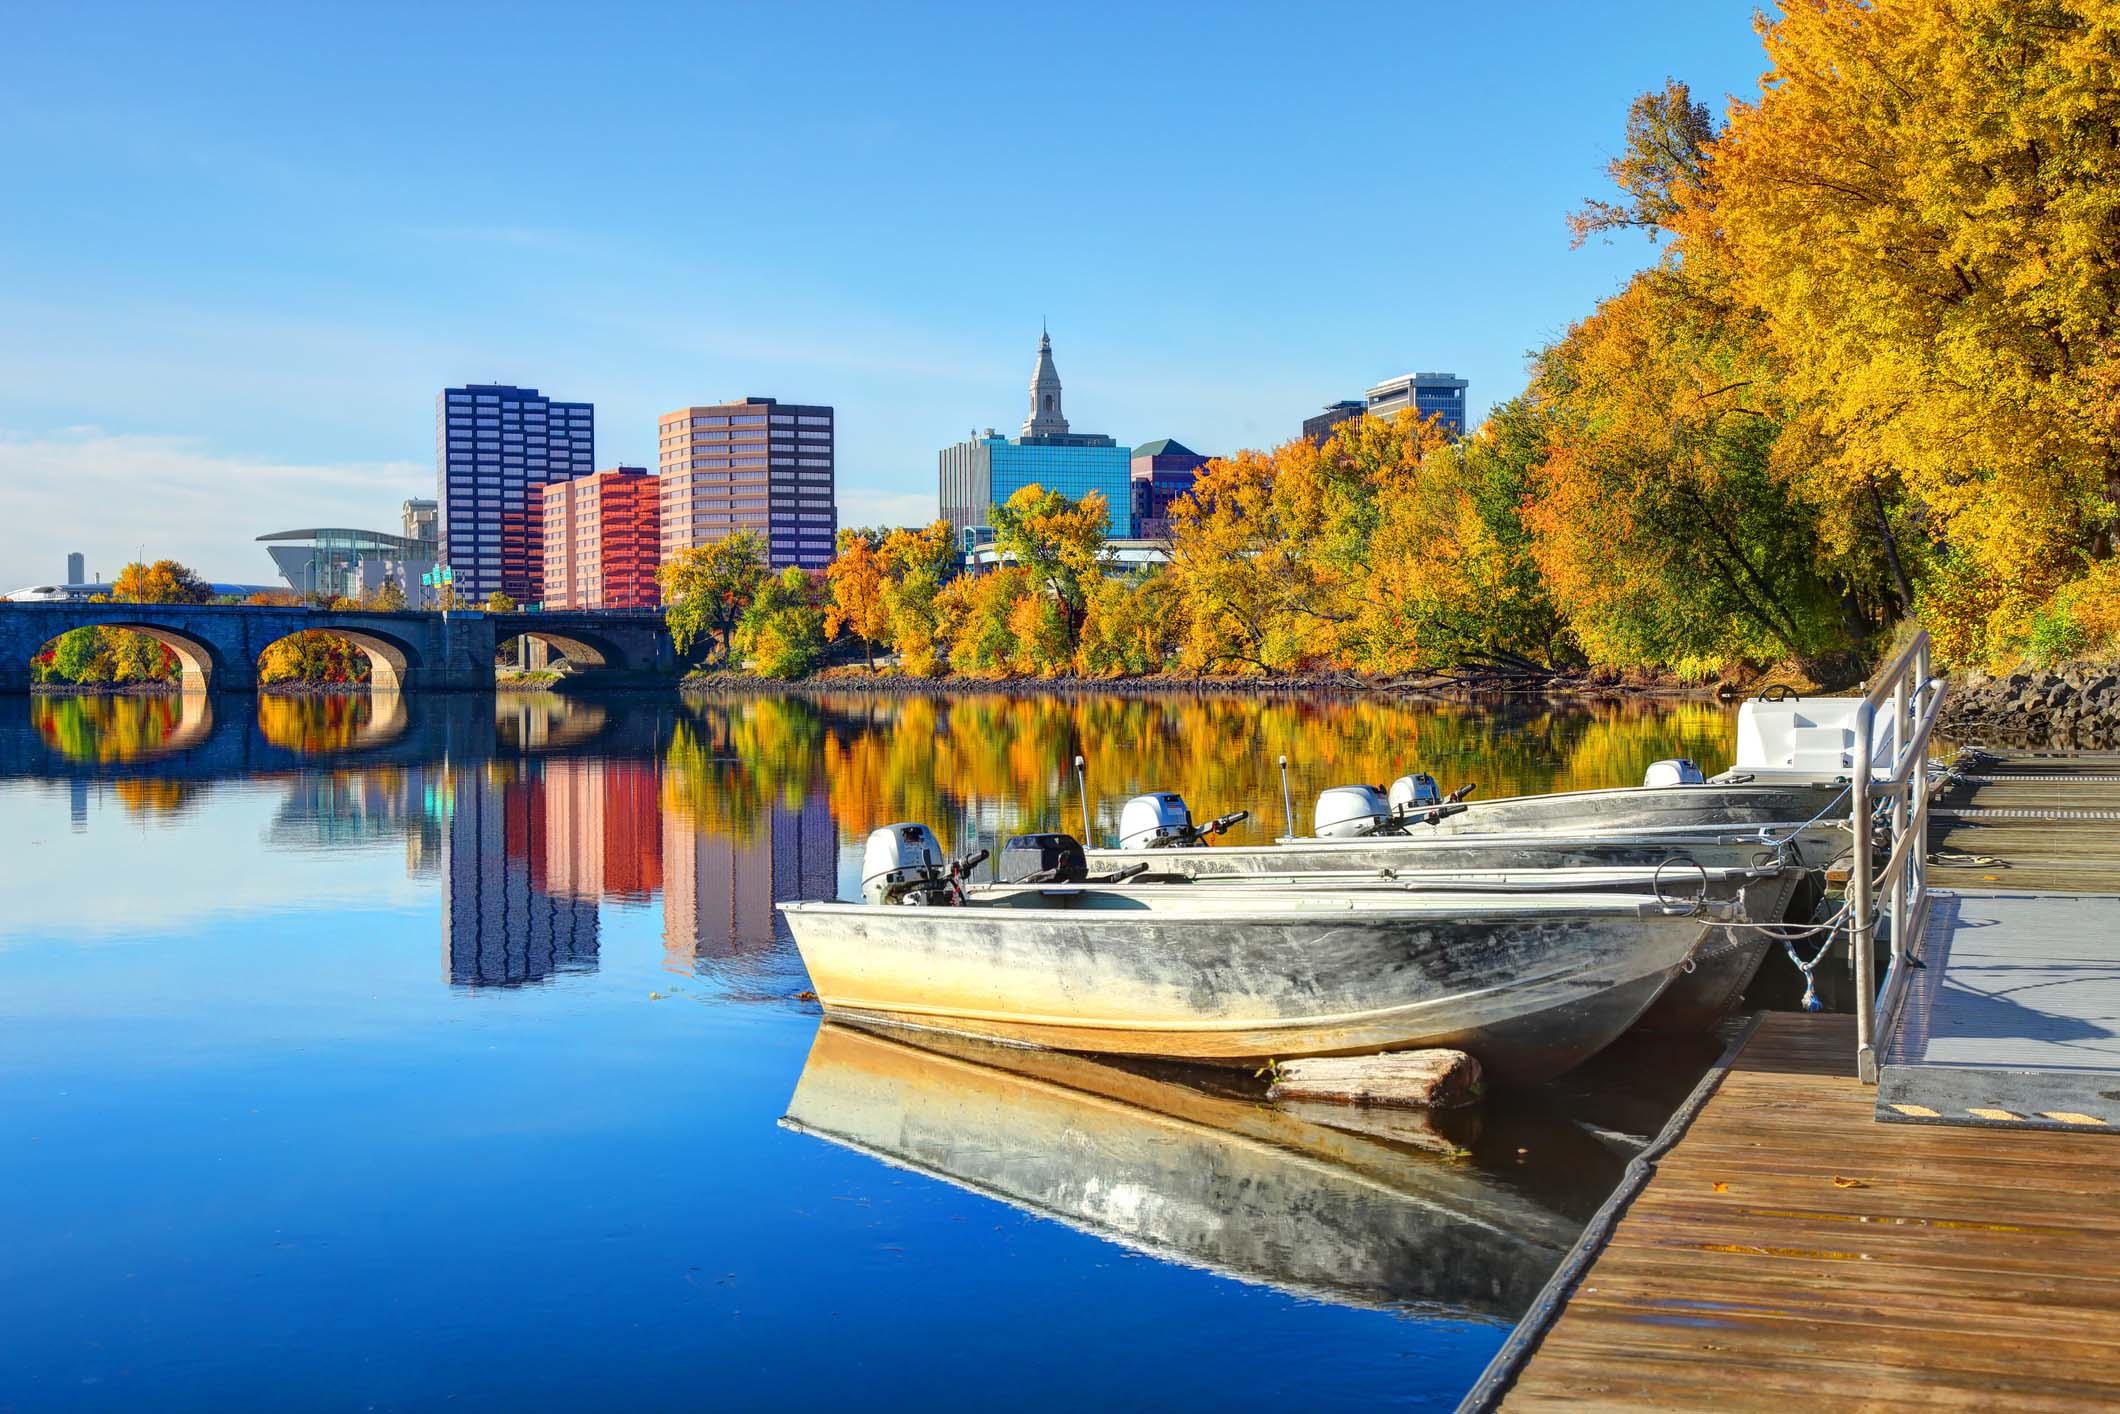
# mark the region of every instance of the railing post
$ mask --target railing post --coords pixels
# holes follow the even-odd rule
[[[1927,890],[1927,852],[1931,786],[1925,758],[1917,770],[1914,783],[1914,806],[1912,828],[1919,833],[1918,845],[1909,863],[1917,886],[1913,889],[1915,927],[1925,926]],[[1918,640],[1914,671],[1917,685],[1917,711],[1925,717],[1940,710],[1942,686],[1930,687],[1930,640],[1925,630]],[[1910,953],[1918,941],[1911,937],[1905,940],[1904,951]],[[1928,748],[1924,739],[1923,752]]]
[[[1897,782],[1900,770],[1907,767],[1913,743],[1909,707],[1909,685],[1912,662],[1907,660],[1894,685],[1893,704],[1892,771]],[[1911,888],[1914,877],[1909,856],[1891,882],[1889,905],[1891,957],[1896,958],[1905,950],[1906,932],[1913,913]],[[1895,784],[1892,789],[1890,848],[1896,851],[1907,831],[1912,780],[1911,772],[1906,781]]]
[[[1872,850],[1870,819],[1870,760],[1874,742],[1875,705],[1865,698],[1856,709],[1855,769],[1851,779],[1851,831],[1853,838],[1849,887],[1851,940],[1856,1006],[1858,1075],[1863,1083],[1875,1084],[1877,1076],[1874,1030],[1875,1016],[1874,902],[1871,896]]]

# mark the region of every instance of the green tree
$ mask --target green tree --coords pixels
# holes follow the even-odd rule
[[[487,613],[511,613],[517,610],[517,603],[503,591],[496,590],[488,595],[482,606]]]
[[[824,617],[817,585],[803,570],[789,566],[780,576],[765,581],[758,589],[733,634],[734,649],[748,658],[754,670],[763,676],[783,679],[803,676],[813,671],[822,659],[825,645]]]
[[[667,561],[659,571],[666,622],[679,653],[691,653],[694,644],[713,636],[725,658],[731,651],[735,631],[768,576],[765,538],[754,531],[742,531],[723,540],[689,548]]]
[[[100,630],[92,626],[69,630],[54,642],[52,670],[57,679],[70,683],[79,684],[110,680],[112,669]]]

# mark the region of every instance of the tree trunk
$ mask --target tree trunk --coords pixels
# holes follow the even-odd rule
[[[1913,591],[1902,564],[1893,532],[1874,476],[1866,475],[1867,488],[1871,504],[1883,542],[1902,617],[1912,612],[1914,603]]]

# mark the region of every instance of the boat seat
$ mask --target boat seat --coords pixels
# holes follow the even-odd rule
[[[1851,768],[1855,734],[1844,726],[1799,725],[1792,729],[1790,735],[1790,766],[1800,770],[1836,771]]]

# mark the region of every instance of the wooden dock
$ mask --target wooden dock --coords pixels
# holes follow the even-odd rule
[[[2120,1404],[2120,1134],[2091,1116],[2035,1105],[1915,1123],[1879,1123],[1879,1090],[1857,1081],[1853,1017],[1774,1012],[1761,1017],[1638,1168],[1633,1192],[1590,1230],[1466,1407],[1778,1408],[1803,1399],[1832,1409],[1909,1407],[2071,1409]],[[1907,1013],[1924,1029],[1921,1056],[1899,1044],[1890,1063],[1965,1061],[1999,1071],[2013,1056],[2105,1075],[2120,1093],[2120,1027],[2109,988],[2120,963],[2120,758],[2014,753],[1988,759],[1936,797],[1931,885],[1951,888],[1956,904],[1933,912],[1930,939],[1945,938]],[[2045,949],[2052,957],[2012,957],[2010,948]]]

